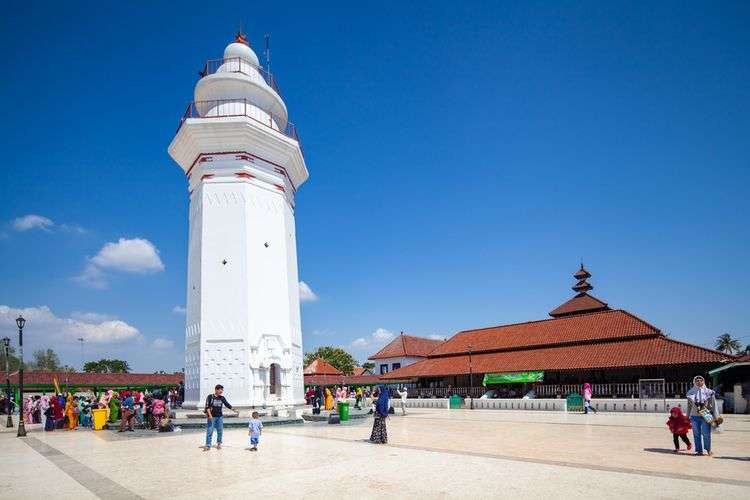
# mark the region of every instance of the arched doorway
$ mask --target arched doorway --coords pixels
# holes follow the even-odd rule
[[[280,395],[280,367],[278,363],[274,363],[270,365],[269,376],[269,394],[279,397]]]

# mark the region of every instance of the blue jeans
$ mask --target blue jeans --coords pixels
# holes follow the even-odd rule
[[[699,454],[703,452],[703,450],[710,451],[711,449],[711,426],[702,416],[691,416],[690,418],[692,426],[695,445],[695,452]]]
[[[223,417],[214,417],[211,419],[207,419],[207,425],[205,446],[210,447],[212,443],[213,429],[216,429],[217,439],[217,444],[222,444],[223,430]]]

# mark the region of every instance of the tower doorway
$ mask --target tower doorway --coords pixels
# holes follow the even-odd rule
[[[280,396],[280,366],[276,363],[270,364],[269,377],[269,392],[271,395]]]

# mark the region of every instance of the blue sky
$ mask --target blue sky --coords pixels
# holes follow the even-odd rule
[[[185,179],[166,151],[204,60],[219,57],[241,21],[259,54],[264,32],[272,34],[272,62],[292,118],[300,129],[311,177],[297,195],[299,274],[318,296],[302,309],[305,348],[338,343],[364,359],[397,331],[446,337],[461,329],[537,319],[571,296],[572,274],[582,258],[593,275],[596,296],[635,313],[679,339],[705,345],[726,331],[750,341],[746,317],[750,304],[749,141],[750,119],[750,5],[745,2],[700,3],[652,2],[605,5],[599,2],[432,2],[419,6],[398,2],[309,4],[215,2],[175,8],[169,2],[141,8],[95,3],[10,2],[0,22],[0,43],[5,69],[1,84],[3,165],[0,171],[0,334],[12,333],[11,320],[17,309],[28,309],[28,348],[53,346],[71,365],[82,363],[78,336],[86,336],[83,357],[118,356],[142,371],[181,369],[184,316],[173,308],[185,305],[188,200]]]

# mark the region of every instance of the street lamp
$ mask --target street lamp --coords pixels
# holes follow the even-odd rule
[[[6,404],[7,416],[6,427],[10,428],[13,427],[13,424],[11,412],[11,395],[9,363],[10,338],[4,337],[2,340],[4,350],[5,358],[6,386]]]
[[[472,346],[470,345],[468,346],[469,358],[470,381],[470,409],[474,410],[473,399],[473,378],[472,355]]]
[[[24,361],[23,354],[23,331],[26,321],[21,314],[16,320],[19,336],[19,412],[19,421],[17,437],[26,437],[26,433],[23,416],[23,400],[24,396],[23,389],[24,391],[23,382]]]

